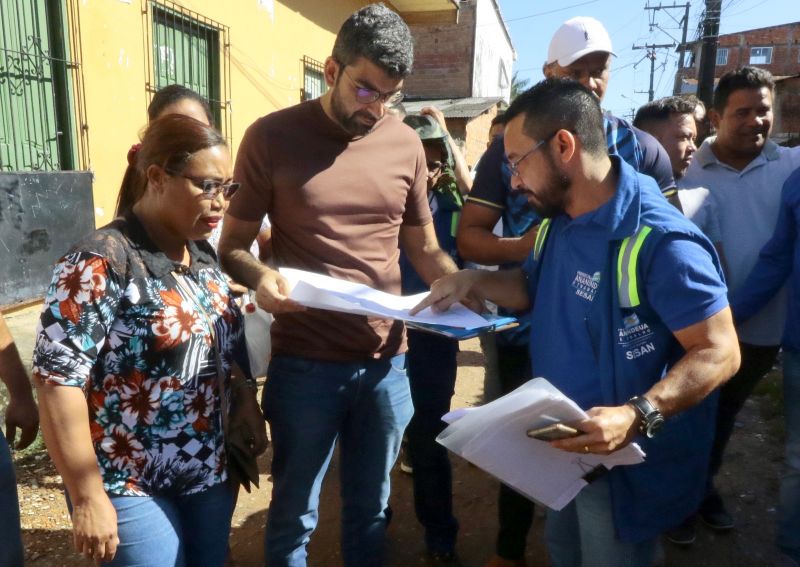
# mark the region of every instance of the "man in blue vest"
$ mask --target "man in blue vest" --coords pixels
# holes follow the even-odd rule
[[[455,545],[459,525],[453,513],[452,496],[452,473],[447,451],[435,438],[447,426],[440,418],[449,412],[457,375],[458,340],[418,330],[408,329],[408,349],[406,357],[406,367],[414,409],[414,414],[405,432],[407,442],[405,460],[401,465],[409,466],[413,481],[415,513],[425,530],[425,540],[430,563],[436,565],[457,565]],[[415,130],[421,139],[426,155],[428,195],[436,236],[440,247],[461,267],[456,248],[455,231],[463,202],[462,188],[455,170],[458,149],[451,146],[449,132],[441,125],[445,120],[439,110],[432,110],[430,115],[408,115],[403,121]],[[416,271],[402,249],[400,260],[402,291],[405,296],[426,291],[430,288]],[[464,191],[469,191],[470,178],[461,176]]]
[[[709,240],[661,196],[657,184],[614,155],[608,155],[600,105],[589,89],[569,79],[546,79],[516,99],[509,109],[504,142],[515,189],[525,195],[532,208],[543,218],[531,255],[521,269],[492,272],[465,271],[442,278],[432,285],[430,296],[416,308],[444,309],[471,293],[511,309],[531,311],[530,355],[533,375],[545,377],[586,411],[589,418],[573,425],[582,432],[574,438],[551,442],[555,448],[578,453],[609,453],[637,440],[647,455],[643,464],[615,468],[589,485],[564,510],[547,512],[546,541],[555,567],[586,564],[650,566],[659,534],[684,517],[702,499],[715,413],[713,391],[738,369],[738,346],[717,256]]]
[[[512,191],[507,160],[504,154],[503,141],[500,137],[493,141],[481,160],[472,190],[465,204],[457,238],[460,255],[465,260],[507,269],[517,267],[530,253],[540,219],[531,209],[524,196]],[[572,78],[588,88],[597,100],[602,102],[610,79],[613,50],[611,39],[601,22],[591,17],[575,17],[563,23],[552,36],[543,70],[545,78]],[[608,153],[616,154],[638,171],[655,179],[665,197],[675,199],[675,186],[669,156],[653,136],[608,113],[603,114]],[[501,485],[498,501],[498,533],[496,541],[496,554],[485,567],[524,567],[526,539],[534,518],[534,504],[508,487]],[[529,328],[527,319],[521,319],[518,327],[496,335],[498,377],[502,393],[508,393],[530,378],[530,365],[527,352]],[[494,235],[493,228],[502,218],[502,236]]]

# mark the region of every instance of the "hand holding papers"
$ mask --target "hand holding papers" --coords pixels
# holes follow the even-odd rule
[[[523,494],[555,510],[559,510],[568,504],[602,467],[609,469],[617,465],[631,465],[643,462],[644,454],[636,444],[631,444],[609,455],[570,453],[553,448],[546,442],[529,438],[526,433],[529,429],[557,422],[574,422],[588,417],[579,407],[543,378],[536,378],[503,397],[481,407],[453,411],[442,418],[450,424],[438,437],[437,441],[455,453],[483,469]]]
[[[370,316],[396,319],[421,323],[440,325],[470,329],[482,328],[491,326],[490,322],[460,304],[453,305],[447,312],[439,313],[426,309],[415,315],[409,315],[409,310],[420,302],[428,294],[424,293],[410,296],[399,296],[375,290],[366,285],[337,279],[327,276],[290,268],[280,268],[280,272],[289,282],[292,289],[289,298],[304,306]]]

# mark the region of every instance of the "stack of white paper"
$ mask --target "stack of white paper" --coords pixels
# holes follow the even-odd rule
[[[583,477],[602,465],[609,469],[617,465],[633,465],[643,462],[644,454],[637,444],[631,444],[609,455],[583,454],[562,451],[551,447],[547,442],[536,440],[527,436],[527,430],[558,422],[574,422],[588,417],[581,409],[544,378],[535,378],[503,397],[481,407],[457,410],[442,417],[450,425],[438,436],[437,441],[452,451],[486,471],[526,496],[555,510],[560,510],[570,502],[587,483]]]
[[[409,315],[408,311],[428,296],[427,292],[410,296],[399,296],[376,290],[368,286],[306,271],[288,268],[280,268],[280,273],[288,280],[291,287],[290,299],[304,306],[355,314],[472,329],[491,326],[490,322],[459,303],[454,305],[447,312],[437,313],[428,308],[414,316]]]

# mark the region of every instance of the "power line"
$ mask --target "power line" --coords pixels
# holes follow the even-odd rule
[[[768,0],[762,0],[762,1],[752,6],[741,11],[737,12],[733,14],[726,14],[727,17],[732,17],[740,15],[748,12],[766,3],[767,3]]]
[[[584,2],[560,8],[552,10],[529,15],[510,19],[506,19],[505,22],[509,23],[529,19],[536,17],[550,14],[568,10],[577,7],[592,4],[597,2],[601,0],[589,0]]]

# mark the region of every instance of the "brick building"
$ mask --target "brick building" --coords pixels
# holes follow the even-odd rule
[[[800,22],[786,24],[738,32],[719,36],[715,72],[716,79],[725,73],[746,65],[758,66],[769,71],[776,77],[800,74]],[[698,78],[701,44],[700,40],[687,44],[686,67],[678,70],[677,74],[682,80]]]
[[[408,111],[415,112],[427,105],[437,106],[444,112],[450,132],[465,152],[467,163],[472,167],[485,149],[490,121],[509,101],[513,63],[516,57],[509,32],[501,16],[497,0],[463,0],[459,3],[458,22],[443,23],[430,17],[409,18],[404,16],[410,27],[415,43],[415,59],[414,72],[404,83]]]
[[[760,67],[771,72],[776,80],[774,108],[775,118],[772,137],[779,143],[796,145],[800,139],[800,21],[781,25],[748,30],[719,36],[715,70],[715,82],[725,73],[747,65]],[[696,93],[701,45],[700,40],[687,44],[686,66],[677,72],[681,93]]]
[[[775,95],[773,137],[777,142],[785,145],[794,146],[800,145],[800,74],[794,76],[777,78],[776,82]]]

